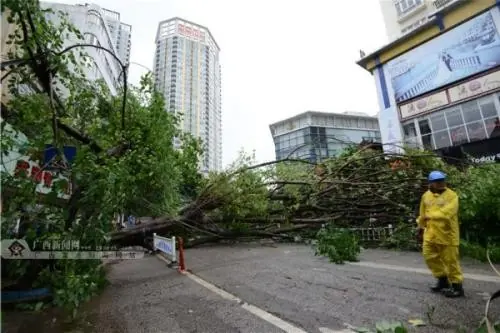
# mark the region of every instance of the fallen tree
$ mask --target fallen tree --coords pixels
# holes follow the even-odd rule
[[[460,181],[462,173],[455,168],[447,165],[438,157],[431,153],[409,150],[404,154],[388,154],[366,148],[352,148],[341,156],[324,161],[320,164],[291,160],[277,161],[257,165],[252,158],[244,155],[226,172],[210,176],[202,186],[194,200],[180,210],[177,216],[165,216],[147,224],[127,230],[118,231],[111,234],[111,240],[122,245],[139,245],[137,235],[151,236],[153,232],[168,234],[174,230],[188,239],[187,245],[196,245],[230,239],[260,237],[291,239],[289,232],[300,230],[314,231],[329,223],[342,227],[384,227],[415,220],[419,199],[426,185],[426,175],[433,169],[444,169],[456,183]],[[300,229],[294,229],[293,225],[300,225]],[[259,230],[273,230],[264,232]]]

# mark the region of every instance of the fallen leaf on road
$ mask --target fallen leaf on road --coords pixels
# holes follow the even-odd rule
[[[423,320],[419,319],[411,319],[407,321],[413,326],[416,327],[421,326],[425,326],[425,322]]]

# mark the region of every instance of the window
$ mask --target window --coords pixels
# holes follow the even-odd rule
[[[430,134],[431,132],[430,126],[429,125],[429,121],[426,119],[424,119],[419,121],[419,125],[421,134],[422,135]]]
[[[411,138],[416,136],[417,135],[415,126],[413,122],[408,124],[407,124],[403,126],[403,129],[405,138]]]
[[[444,113],[440,112],[430,116],[432,131],[435,132],[443,130],[447,128],[447,125],[444,117]]]
[[[500,117],[495,117],[497,118],[491,118],[487,120],[484,121],[488,137],[492,138],[495,137],[500,137]]]
[[[482,140],[486,138],[486,134],[484,126],[482,121],[477,121],[479,122],[474,122],[467,125],[467,129],[470,141],[475,141]]]
[[[495,105],[493,101],[486,103],[480,105],[480,107],[483,118],[488,118],[498,116],[498,114]]]
[[[398,16],[399,17],[403,16],[414,10],[416,8],[423,4],[423,0],[394,0],[394,5],[395,5]]]
[[[422,143],[425,149],[429,150],[433,150],[433,145],[432,138],[431,134],[427,134],[422,136]]]
[[[460,145],[468,142],[467,132],[466,131],[465,126],[461,125],[463,126],[455,127],[456,128],[450,130],[450,134],[451,140],[453,145]]]
[[[467,123],[480,120],[481,118],[481,112],[479,108],[478,104],[476,100],[468,102],[462,104],[462,109],[465,122]]]
[[[451,146],[450,138],[447,130],[443,130],[445,131],[441,131],[433,133],[433,136],[435,145],[435,149],[438,149]]]
[[[455,109],[453,109],[446,111],[446,117],[448,124],[449,127],[453,127],[463,125],[463,123],[464,123],[460,107]]]

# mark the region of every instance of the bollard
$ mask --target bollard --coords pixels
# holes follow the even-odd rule
[[[184,273],[185,271],[184,253],[183,244],[183,238],[181,237],[179,237],[179,264],[178,269],[180,273]]]

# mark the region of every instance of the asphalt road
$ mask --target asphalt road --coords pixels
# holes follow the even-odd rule
[[[500,278],[496,279],[491,270],[484,264],[464,263],[464,272],[477,280],[467,279],[464,284],[468,296],[463,299],[447,299],[429,292],[428,287],[433,281],[426,269],[419,254],[374,250],[365,250],[358,265],[336,265],[328,262],[327,258],[315,257],[310,246],[280,245],[275,247],[241,245],[225,248],[215,247],[189,250],[186,255],[188,267],[193,273],[248,302],[293,324],[309,333],[339,330],[349,325],[357,327],[372,326],[382,319],[407,321],[411,319],[421,319],[428,323],[427,327],[419,327],[417,332],[455,332],[459,326],[470,333],[483,317],[486,296],[500,288]],[[500,303],[492,307],[493,318],[500,319]]]
[[[221,247],[207,247],[186,251],[187,275],[180,274],[155,256],[147,255],[144,259],[124,260],[109,266],[110,285],[103,294],[86,306],[80,324],[69,328],[46,327],[51,318],[46,318],[46,323],[36,325],[36,332],[109,333],[206,333],[271,333],[275,332],[298,333],[328,333],[339,332],[349,326],[371,326],[383,319],[407,322],[411,319],[422,319],[427,325],[413,330],[424,333],[455,332],[460,327],[471,333],[483,315],[486,296],[500,288],[500,282],[485,264],[464,263],[465,283],[467,298],[451,300],[428,292],[428,285],[433,282],[424,265],[419,254],[372,250],[364,251],[360,263],[336,265],[321,257],[315,257],[310,246],[290,245],[263,246],[259,244]],[[5,332],[20,332],[33,331],[33,321],[29,326],[9,329]],[[492,306],[493,318],[500,318],[500,303]]]

